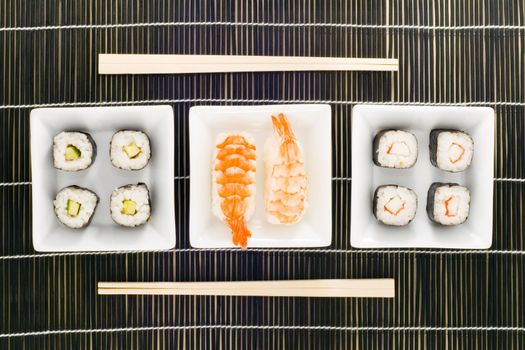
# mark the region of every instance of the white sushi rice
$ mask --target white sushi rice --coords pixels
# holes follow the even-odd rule
[[[112,192],[110,203],[111,217],[117,224],[128,227],[133,227],[145,224],[149,219],[151,215],[151,211],[148,187],[144,184],[138,184],[136,185],[128,185],[117,188]],[[123,202],[126,200],[133,200],[136,204],[136,213],[133,215],[129,215],[122,213],[124,206]]]
[[[414,191],[408,188],[399,186],[389,185],[378,188],[376,195],[376,204],[374,210],[377,219],[385,224],[395,226],[403,226],[408,224],[415,217],[417,208],[417,197]],[[398,208],[403,208],[395,215],[385,209],[385,207],[391,209],[392,212],[396,212]]]
[[[111,140],[110,153],[110,157],[112,164],[116,167],[126,170],[140,170],[146,166],[151,156],[151,148],[149,138],[143,131],[122,130],[114,134]],[[141,149],[140,153],[135,158],[130,158],[123,148],[133,143]]]
[[[390,130],[383,133],[380,137],[377,149],[375,151],[377,154],[377,160],[380,165],[384,167],[395,168],[410,168],[416,163],[418,150],[417,139],[412,133],[400,130]]]
[[[437,188],[434,195],[434,207],[433,211],[434,221],[444,225],[457,225],[465,222],[469,215],[470,203],[470,193],[467,187],[456,185],[451,186],[445,185]],[[449,216],[446,215],[447,205],[449,210]],[[451,200],[446,205],[445,201],[449,199]]]
[[[436,160],[438,168],[446,171],[455,172],[465,171],[470,165],[472,160],[474,146],[471,136],[463,132],[457,131],[441,131],[437,138],[437,151]],[[462,150],[459,146],[463,147],[464,153],[460,159],[454,162],[461,154]]]
[[[61,132],[54,137],[53,142],[53,152],[54,166],[55,168],[67,171],[79,171],[87,168],[92,164],[94,152],[94,146],[87,134],[79,132]],[[80,158],[73,160],[66,160],[65,156],[66,148],[70,145],[76,147],[80,152]]]
[[[74,186],[70,186],[62,189],[58,192],[54,201],[53,201],[55,213],[60,222],[71,228],[81,228],[88,225],[98,203],[98,198],[96,194],[86,189]],[[80,209],[77,216],[73,217],[68,215],[67,208],[68,200],[71,200],[80,203]]]
[[[216,182],[217,177],[220,175],[221,171],[215,171],[214,169],[217,162],[216,158],[219,150],[216,146],[211,164],[212,168],[212,211],[214,215],[222,221],[226,218],[221,208],[222,198],[218,194],[218,186]],[[255,181],[255,172],[249,170],[248,174],[253,180],[254,184],[248,186],[251,196],[244,200],[248,202],[245,217],[246,221],[249,221],[255,212],[255,196],[256,192]],[[215,145],[222,144],[228,136],[237,135],[244,137],[247,142],[255,146],[255,141],[253,136],[246,132],[235,132],[231,133],[222,133],[217,136]],[[228,169],[229,172],[242,171],[242,169],[232,167]],[[253,160],[249,161],[254,165],[257,163]]]

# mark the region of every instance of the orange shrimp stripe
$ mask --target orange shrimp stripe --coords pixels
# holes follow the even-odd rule
[[[228,146],[233,145],[241,145],[248,149],[255,150],[256,150],[256,146],[248,142],[243,136],[239,135],[231,135],[226,138],[222,144],[218,144],[216,147],[220,149],[222,149]]]
[[[254,165],[252,161],[251,161],[241,158],[234,158],[218,162],[214,168],[214,170],[225,171],[230,168],[234,167],[239,168],[245,171],[255,171],[256,169],[255,163]]]

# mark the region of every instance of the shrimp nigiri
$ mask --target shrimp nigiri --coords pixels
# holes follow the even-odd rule
[[[222,134],[218,136],[212,167],[213,173],[213,213],[231,229],[233,243],[243,248],[247,248],[247,241],[251,234],[246,223],[252,216],[255,208],[255,183],[256,161],[256,149],[252,136],[246,133],[233,133],[229,134]]]
[[[302,217],[305,211],[307,190],[307,180],[302,151],[301,147],[293,132],[292,128],[288,120],[282,113],[276,117],[272,115],[272,120],[274,128],[274,135],[268,139],[265,145],[265,201],[266,217],[268,221],[273,224],[293,224],[299,221]]]

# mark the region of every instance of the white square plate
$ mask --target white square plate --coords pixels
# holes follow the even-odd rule
[[[482,249],[491,247],[492,239],[493,172],[494,142],[494,111],[490,108],[360,105],[353,108],[352,117],[352,183],[351,206],[351,245],[358,248],[405,247]],[[461,130],[470,134],[474,142],[474,153],[471,165],[466,171],[458,173],[445,172],[431,165],[429,154],[429,132],[435,128],[448,128]],[[471,192],[471,204],[469,217],[465,223],[452,227],[441,226],[431,222],[426,213],[427,192],[432,182],[454,182],[468,187]],[[372,143],[375,135],[379,130],[391,128],[408,130],[417,136],[419,150],[417,163],[410,169],[389,169],[375,166],[372,159]],[[373,193],[379,185],[394,184],[409,187],[417,193],[418,205],[415,219],[409,225],[402,227],[392,227],[380,224],[373,215],[372,210]]]
[[[216,137],[219,133],[245,131],[254,136],[257,149],[256,196],[256,206],[254,215],[248,224],[252,234],[247,247],[315,247],[331,245],[331,109],[329,105],[269,105],[267,106],[201,106],[191,108],[189,121],[190,135],[190,242],[193,247],[204,248],[234,247],[229,229],[212,213],[211,166]],[[303,147],[308,181],[308,206],[301,222],[291,226],[273,225],[266,222],[264,210],[264,169],[263,154],[264,142],[274,133],[270,115],[283,112],[291,121],[296,135]]]
[[[126,107],[50,108],[36,109],[32,111],[30,116],[33,217],[33,243],[35,250],[44,252],[57,251],[147,250],[173,248],[175,243],[174,192],[174,130],[173,111],[170,106],[132,106]],[[112,190],[116,187],[144,182],[150,190],[152,210],[151,220],[144,225],[136,228],[124,228],[114,223],[110,216],[109,202]],[[52,155],[53,137],[61,131],[78,131],[88,132],[97,144],[97,157],[88,169],[77,172],[65,172],[54,168]],[[58,221],[54,214],[53,203],[56,194],[60,189],[70,185],[77,185],[88,188],[96,193],[100,200],[90,225],[80,230],[67,228]],[[132,129],[142,130],[149,135],[152,149],[152,155],[149,163],[142,171],[127,171],[115,168],[110,162],[109,153],[109,144],[112,136],[117,130]]]

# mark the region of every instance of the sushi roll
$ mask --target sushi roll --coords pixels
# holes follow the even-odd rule
[[[76,186],[70,186],[62,189],[58,192],[53,203],[56,216],[61,223],[70,228],[82,228],[89,225],[99,201],[98,196],[93,192],[84,188]]]
[[[246,249],[251,233],[247,223],[255,212],[255,196],[256,190],[255,186],[256,164],[256,148],[253,136],[244,132],[221,134],[217,136],[215,148],[211,166],[212,174],[212,213],[226,225],[231,232],[233,245]]]
[[[404,226],[410,223],[415,218],[417,207],[417,196],[414,191],[406,187],[394,185],[384,185],[377,188],[374,194],[373,205],[373,211],[374,215],[378,221],[386,225],[395,226]]]
[[[150,200],[148,187],[144,183],[139,183],[136,185],[128,185],[116,188],[111,195],[110,204],[111,216],[114,221],[121,226],[132,227],[143,225],[150,219],[151,213]]]
[[[53,153],[54,167],[61,170],[68,171],[77,171],[86,169],[92,164],[96,156],[96,144],[89,134],[81,132],[61,132],[54,137],[53,142]]]
[[[115,167],[127,170],[139,170],[144,168],[148,163],[151,156],[151,152],[150,141],[147,135],[143,131],[123,130],[115,133],[112,137],[110,147],[110,158],[112,163]]]
[[[427,203],[426,208],[429,218],[436,223],[443,225],[459,225],[466,221],[469,215],[470,205],[470,192],[466,187],[453,183],[433,183],[429,189],[427,199]]]
[[[381,167],[403,169],[413,167],[417,160],[418,148],[416,136],[409,132],[401,130],[383,130],[376,134],[373,143],[373,160],[376,165]]]
[[[456,130],[444,129],[433,129],[430,134],[430,141],[429,146],[431,163],[436,167],[442,170],[452,172],[460,172],[466,170],[470,165],[472,160],[474,145],[471,136],[464,132]]]

